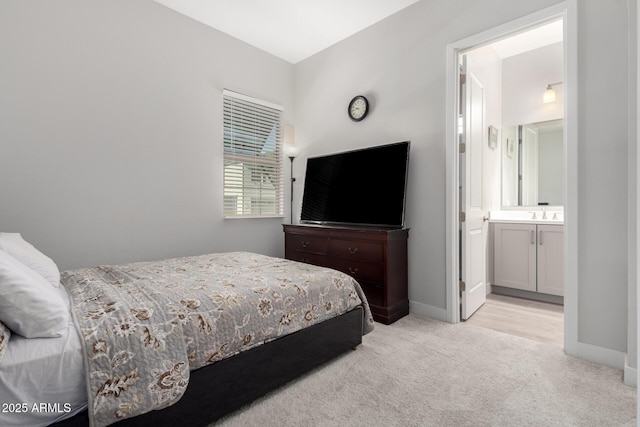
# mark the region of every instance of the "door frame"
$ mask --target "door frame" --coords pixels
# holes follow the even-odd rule
[[[459,246],[458,240],[459,226],[459,169],[458,142],[459,58],[460,54],[560,18],[564,20],[564,127],[565,172],[564,237],[565,250],[564,273],[565,284],[564,307],[564,349],[568,354],[577,355],[578,351],[578,186],[577,112],[577,0],[567,0],[550,7],[447,45],[446,120],[446,312],[447,322],[458,323],[460,319],[460,299],[458,290]]]

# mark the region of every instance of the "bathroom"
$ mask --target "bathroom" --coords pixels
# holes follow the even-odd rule
[[[564,108],[564,49],[562,20],[558,20],[464,53],[468,73],[472,73],[482,89],[482,115],[486,135],[482,140],[482,208],[485,220],[486,301],[474,315],[472,310],[466,317],[470,323],[481,323],[491,309],[492,328],[509,332],[518,327],[513,325],[514,313],[521,319],[532,312],[535,317],[522,329],[536,329],[534,339],[562,345],[564,248],[563,244],[565,176],[565,157],[563,124]],[[540,318],[551,319],[551,324],[542,327]],[[515,331],[518,336],[531,333]]]

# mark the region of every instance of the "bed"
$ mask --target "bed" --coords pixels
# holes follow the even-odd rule
[[[55,318],[55,336],[20,336],[34,334],[14,321],[11,309],[0,297],[0,358],[0,395],[6,407],[0,409],[0,425],[55,425],[60,426],[101,425],[173,425],[177,424],[207,425],[289,381],[358,345],[364,334],[373,329],[373,321],[364,295],[357,282],[349,276],[334,270],[246,252],[234,252],[68,271],[61,273],[57,288],[55,274],[36,288],[44,294],[45,303],[34,316],[46,323]],[[7,280],[7,256],[20,257],[3,246],[3,236],[10,233],[0,233],[0,280]],[[67,315],[47,312],[52,300],[61,300]]]

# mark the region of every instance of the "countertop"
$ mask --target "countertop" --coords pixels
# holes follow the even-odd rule
[[[539,224],[560,225],[564,225],[564,212],[556,210],[546,212],[546,219],[543,219],[544,215],[544,211],[540,210],[523,211],[519,210],[512,211],[489,211],[489,221],[493,223],[520,223]],[[535,212],[535,220],[533,217],[533,212]],[[553,219],[555,213],[556,219]]]

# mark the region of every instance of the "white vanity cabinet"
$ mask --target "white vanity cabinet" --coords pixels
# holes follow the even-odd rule
[[[530,223],[494,223],[494,285],[547,294],[563,296],[563,259],[564,255],[563,244],[563,225],[534,224]]]

